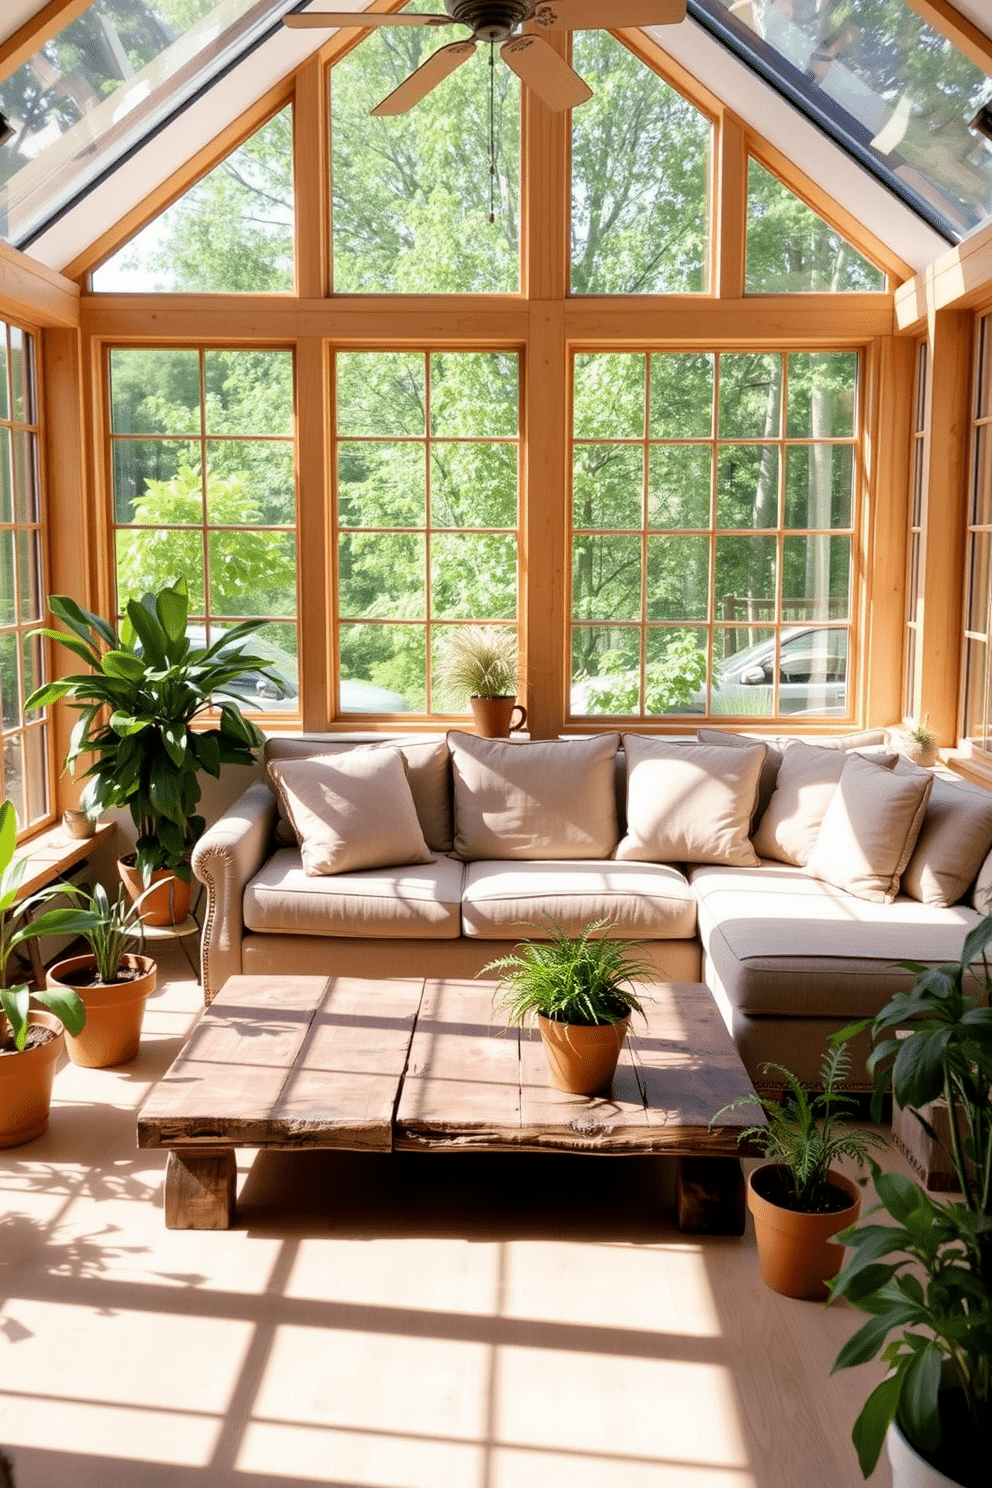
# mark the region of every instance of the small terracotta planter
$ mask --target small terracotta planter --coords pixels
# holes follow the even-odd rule
[[[762,1278],[769,1287],[785,1296],[805,1300],[824,1300],[828,1294],[827,1282],[839,1272],[844,1256],[844,1246],[831,1244],[831,1237],[854,1223],[858,1218],[861,1196],[858,1184],[832,1169],[829,1174],[830,1183],[848,1194],[851,1201],[848,1208],[829,1214],[802,1213],[781,1207],[764,1198],[755,1188],[754,1181],[776,1164],[765,1164],[748,1174],[747,1201],[753,1217]]]
[[[143,923],[153,926],[180,924],[189,917],[192,899],[192,884],[187,882],[168,869],[153,870],[150,886],[153,890],[143,902],[140,917]],[[120,876],[132,901],[137,900],[145,891],[139,871],[133,863],[120,859],[118,865]]]
[[[30,1011],[28,1017],[29,1026],[40,1027],[50,1030],[54,1036],[47,1041],[19,1052],[0,1055],[0,1149],[22,1144],[42,1134],[48,1126],[52,1088],[56,1066],[64,1050],[64,1034],[62,1022],[53,1014],[40,1011]]]
[[[121,965],[138,974],[131,979],[109,984],[78,979],[85,971],[95,978],[94,957],[89,953],[64,959],[51,967],[46,977],[49,988],[68,988],[79,993],[86,1010],[86,1022],[78,1036],[65,1034],[65,1043],[71,1062],[85,1067],[102,1068],[124,1063],[137,1056],[146,1000],[156,986],[157,964],[147,956],[126,955]]]
[[[629,1016],[613,1024],[601,1026],[585,1026],[561,1023],[539,1014],[538,1022],[548,1061],[552,1084],[558,1089],[575,1094],[609,1094],[619,1057],[630,1023]]]
[[[526,709],[517,703],[514,694],[494,697],[471,696],[470,700],[475,722],[475,730],[478,736],[486,738],[507,738],[510,733],[522,730],[525,726],[527,717]],[[520,715],[516,720],[514,714]]]

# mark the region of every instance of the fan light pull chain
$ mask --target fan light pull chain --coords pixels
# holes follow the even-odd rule
[[[496,161],[495,126],[495,80],[494,43],[490,41],[489,133],[490,185],[490,206],[489,221],[492,225],[495,221]]]

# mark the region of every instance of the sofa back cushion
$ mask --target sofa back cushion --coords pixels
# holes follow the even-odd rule
[[[346,752],[294,761],[271,761],[266,768],[299,841],[304,872],[311,877],[397,865],[433,862],[418,820],[402,754],[396,749],[381,750],[360,746]]]
[[[848,756],[839,780],[824,813],[820,829],[804,871],[855,896],[877,902],[892,903],[899,891],[901,874],[908,863],[921,828],[934,778],[924,771],[901,774],[857,753]]]
[[[369,749],[398,749],[405,761],[407,777],[421,829],[428,847],[435,853],[451,852],[452,846],[452,828],[449,746],[444,738],[426,740],[374,739],[360,742]],[[273,736],[266,740],[264,757],[266,761],[310,758],[316,756],[331,756],[354,749],[357,743],[329,735],[304,735],[300,736]],[[284,805],[280,799],[276,839],[284,846],[296,845],[297,837],[287,817]]]
[[[932,776],[933,785],[916,845],[902,876],[902,892],[926,904],[947,907],[960,901],[974,882],[992,845],[992,792]],[[930,774],[900,756],[895,767],[896,774],[926,776]]]
[[[846,750],[830,746],[811,745],[794,739],[784,749],[774,792],[755,831],[754,846],[760,857],[805,867],[815,844],[825,812],[850,755]],[[871,756],[874,761],[891,769],[896,760],[895,754]]]
[[[719,863],[741,866],[756,866],[758,861],[749,838],[767,746],[754,740],[748,748],[719,744],[683,743],[628,733],[623,739],[628,771],[627,806],[627,832],[617,848],[616,858],[665,863]]]
[[[494,740],[454,731],[448,737],[452,763],[455,853],[465,861],[484,860],[594,859],[610,857],[617,845],[618,831],[614,787],[615,760],[620,734],[610,733],[579,740],[533,741]]]
[[[698,742],[739,748],[752,748],[755,743],[765,743],[766,753],[761,771],[754,823],[755,828],[768,806],[775,788],[779,769],[783,757],[784,741],[759,736],[727,732],[711,727],[701,727],[696,734]]]

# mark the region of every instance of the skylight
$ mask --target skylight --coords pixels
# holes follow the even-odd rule
[[[0,109],[15,132],[0,150],[0,236],[19,248],[190,98],[278,26],[282,15],[296,0],[96,0],[0,84]]]
[[[957,241],[992,219],[992,140],[970,124],[992,98],[992,79],[957,50],[950,40],[926,24],[905,0],[736,0],[688,0],[689,12],[851,152],[950,241]]]

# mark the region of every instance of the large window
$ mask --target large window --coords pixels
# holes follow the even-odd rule
[[[43,571],[42,512],[40,477],[36,352],[34,336],[17,327],[0,321],[0,718],[2,722],[2,748],[0,752],[0,797],[13,801],[20,830],[25,830],[48,816],[48,723],[44,714],[25,717],[24,699],[43,681],[44,652],[39,642],[31,638],[31,628],[44,623],[46,586]]]
[[[283,676],[287,696],[278,699],[264,678],[248,689],[243,701],[249,709],[298,711],[296,516],[293,425],[293,360],[290,352],[275,350],[119,348],[110,351],[110,448],[115,526],[118,603],[156,591],[182,575],[188,583],[194,640],[215,639],[225,627],[249,617],[269,622],[252,649],[263,649],[272,666]]]
[[[340,352],[336,358],[336,439],[338,555],[338,623],[341,711],[466,713],[468,699],[446,695],[436,677],[439,648],[450,627],[471,621],[516,625],[518,616],[518,358],[504,352]]]
[[[992,728],[989,681],[992,579],[992,314],[980,319],[975,366],[972,427],[964,668],[965,673],[963,735],[977,753],[992,759]]]
[[[857,471],[857,355],[853,352],[731,352],[579,355],[574,370],[574,416],[571,709],[574,715],[848,715],[847,666],[851,609],[854,494]]]

